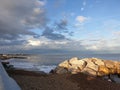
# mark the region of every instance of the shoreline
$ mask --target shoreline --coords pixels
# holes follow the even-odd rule
[[[21,88],[21,90],[118,90],[120,88],[120,84],[112,82],[113,81],[108,81],[109,78],[105,80],[105,79],[102,78],[105,76],[101,77],[96,75],[92,76],[85,74],[84,74],[80,72],[72,74],[68,73],[58,73],[58,74],[53,71],[53,73],[49,73],[49,74],[42,71],[28,71],[24,69],[9,68],[6,70],[10,77],[12,77],[18,84]],[[93,66],[100,65],[101,63],[105,65],[111,65],[111,63],[116,64],[111,61],[108,60],[108,62],[104,61],[100,59],[94,58],[90,58],[92,59],[87,58],[82,60],[87,60],[90,62],[84,61],[85,65],[84,69],[86,66],[87,65],[91,66],[90,60],[91,61]],[[78,60],[79,59],[75,57],[70,60],[68,60],[69,62],[75,60],[77,60],[76,63]],[[69,70],[63,67],[62,64],[60,64],[63,68],[62,67],[63,71],[64,71]],[[63,64],[65,66],[67,63],[64,64],[64,61]],[[61,69],[57,71],[62,71]],[[67,66],[71,66],[69,65],[67,65]],[[7,64],[9,63],[4,63]],[[99,68],[98,71],[100,70]],[[112,68],[114,68],[113,66]],[[112,74],[111,72],[110,74]],[[96,64],[97,63],[99,64]],[[72,66],[72,63],[71,65]]]
[[[7,70],[8,73],[10,77],[12,77],[18,84],[21,88],[23,90],[118,90],[120,88],[120,84],[115,84],[117,83],[110,82],[106,80],[102,80],[104,79],[100,77],[95,77],[86,75],[81,73],[77,74],[50,74],[40,73],[32,71],[18,70]]]

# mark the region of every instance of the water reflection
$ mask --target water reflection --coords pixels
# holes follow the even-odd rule
[[[77,57],[81,59],[82,58],[90,58],[94,57],[108,60],[115,60],[120,61],[120,54],[83,54],[85,55],[77,54],[79,55],[75,54],[77,55],[71,54],[66,54],[62,55],[64,54],[61,54],[57,55],[31,55],[27,57],[29,58],[25,59],[17,59],[19,58],[10,60],[13,62],[28,62],[44,65],[52,65],[50,64],[54,65],[58,64],[63,61],[66,60],[67,60],[73,57]]]

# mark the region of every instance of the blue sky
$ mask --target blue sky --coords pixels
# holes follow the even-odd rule
[[[64,18],[68,21],[68,25],[69,31],[73,31],[76,34],[76,33],[80,35],[76,35],[75,35],[70,38],[80,39],[83,37],[84,38],[86,37],[85,33],[92,33],[99,32],[99,35],[101,35],[97,38],[103,37],[101,36],[108,38],[112,37],[108,35],[111,34],[106,28],[110,27],[111,28],[108,24],[108,26],[103,25],[106,24],[109,22],[115,24],[119,21],[119,15],[120,17],[119,8],[120,1],[118,0],[85,0],[75,0],[77,1],[69,0],[70,1],[66,0],[52,0],[47,2],[46,7],[48,15],[49,18],[50,16],[51,22],[59,21],[60,19],[64,19]],[[77,21],[76,18],[80,16],[82,16],[83,20],[83,22],[80,22],[79,19],[77,23]],[[76,23],[76,25],[78,24],[78,27],[75,26]],[[119,30],[119,26],[115,28],[118,28]],[[107,37],[106,34],[106,33],[108,33]],[[81,36],[82,34],[82,37]]]
[[[120,43],[119,45],[120,39],[120,11],[119,13],[120,5],[120,0],[23,0],[17,1],[13,0],[9,1],[10,0],[3,1],[5,0],[0,0],[0,47],[0,53],[39,53],[68,52],[78,52],[83,53],[81,52],[92,53],[120,53]]]

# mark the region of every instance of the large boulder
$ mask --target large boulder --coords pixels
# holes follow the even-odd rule
[[[53,71],[54,71],[54,73],[62,74],[65,73],[70,73],[75,74],[80,72],[91,75],[96,76],[102,76],[112,74],[119,74],[120,76],[120,62],[117,61],[105,60],[100,59],[96,58],[89,58],[79,59],[76,57],[72,58],[70,60],[66,60],[58,65]]]
[[[54,72],[57,73],[70,73],[74,74],[82,71],[83,69],[86,65],[87,64],[86,61],[80,60],[76,57],[73,58],[69,60],[66,60],[59,64],[57,68],[55,68]]]

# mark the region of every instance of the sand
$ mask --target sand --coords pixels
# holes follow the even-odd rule
[[[70,74],[60,74],[62,75],[54,74],[50,74],[38,73],[30,71],[18,70],[8,70],[8,74],[13,78],[14,78],[21,88],[23,90],[120,90],[120,84],[118,84],[104,80],[100,77],[94,77],[82,74],[82,73],[72,75]]]

